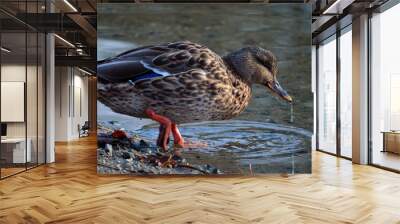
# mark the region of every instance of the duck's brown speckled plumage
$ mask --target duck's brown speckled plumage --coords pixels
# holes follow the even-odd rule
[[[251,98],[251,84],[249,80],[238,74],[236,69],[227,59],[223,59],[207,47],[186,41],[139,48],[129,51],[115,57],[99,62],[98,71],[99,82],[98,89],[99,100],[116,112],[145,119],[145,109],[151,108],[158,114],[166,116],[176,123],[186,123],[202,121],[229,119],[238,115],[246,108]],[[150,67],[173,74],[168,76],[138,81],[134,83],[130,81],[133,77],[145,73]],[[274,70],[277,64],[272,64]]]

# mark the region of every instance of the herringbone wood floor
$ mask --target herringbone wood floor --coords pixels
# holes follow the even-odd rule
[[[155,178],[116,176],[96,176],[96,145],[95,138],[87,138],[81,141],[57,145],[57,163],[40,167],[10,178],[0,181],[0,223],[153,223],[361,223],[400,223],[400,175],[372,167],[353,165],[348,161],[318,152],[313,153],[313,174],[289,176],[273,175],[264,177],[244,178],[235,177],[223,178],[191,177]]]

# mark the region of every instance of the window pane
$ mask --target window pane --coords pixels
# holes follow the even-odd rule
[[[398,52],[400,52],[400,34],[398,31],[398,21],[400,21],[400,6],[399,4],[380,14],[374,15],[372,19],[372,53],[371,96],[372,146],[372,163],[398,170],[400,170],[400,113],[399,109],[400,81],[400,64],[398,60]],[[387,132],[385,140],[382,132]]]
[[[1,37],[1,47],[8,50],[1,50],[1,122],[3,126],[3,130],[1,144],[1,168],[2,178],[25,170],[26,161],[30,159],[29,151],[26,150],[26,130],[25,109],[26,72],[26,32],[2,32]]]
[[[45,50],[45,36],[43,33],[39,33],[38,52],[38,57],[39,61],[38,66],[38,118],[38,164],[42,164],[45,163],[45,59],[46,55]]]
[[[341,131],[341,155],[351,158],[352,156],[352,34],[351,30],[341,35],[340,40],[340,70],[340,109]]]
[[[37,40],[38,40],[36,32],[28,32],[27,35],[28,40],[27,43],[28,52],[27,59],[27,78],[26,83],[27,93],[26,97],[27,109],[27,133],[28,149],[30,148],[31,153],[29,155],[30,157],[27,164],[28,168],[33,167],[37,165],[37,134],[38,130],[37,109],[37,75],[38,71],[37,64],[38,60],[37,53]]]
[[[29,168],[37,166],[38,162],[38,74],[39,72],[38,67],[39,59],[38,54],[39,36],[36,30],[31,29],[27,29],[27,66],[26,95],[26,100],[27,108],[26,106],[27,116],[27,137],[28,149],[32,152],[29,154],[30,158],[28,161],[27,166]],[[27,2],[26,13],[37,13],[39,10],[39,5],[37,1],[33,1],[31,2]],[[31,19],[33,23],[37,22],[38,17],[32,17]]]
[[[336,153],[336,42],[335,37],[332,37],[332,40],[326,43],[319,46],[318,51],[318,112],[319,116],[318,127],[318,143],[319,149],[332,153]]]

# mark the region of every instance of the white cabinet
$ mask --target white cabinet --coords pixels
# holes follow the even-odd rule
[[[25,138],[9,138],[5,139],[1,140],[2,147],[6,147],[12,151],[12,163],[20,163],[31,162],[32,153],[31,152],[31,147],[32,143],[31,139],[28,138],[26,142],[25,143]],[[27,143],[26,152],[25,149],[25,144]]]

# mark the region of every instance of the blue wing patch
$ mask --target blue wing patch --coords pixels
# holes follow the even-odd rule
[[[142,61],[140,61],[143,66],[149,70],[148,72],[137,76],[130,80],[128,81],[132,84],[133,84],[138,81],[142,80],[151,79],[155,78],[160,77],[171,75],[171,74],[167,72],[157,68],[154,68],[148,64]]]
[[[150,72],[134,77],[135,78],[131,79],[131,82],[136,82],[141,80],[150,79],[158,77],[162,77],[163,75],[156,73],[152,71],[148,71]]]

